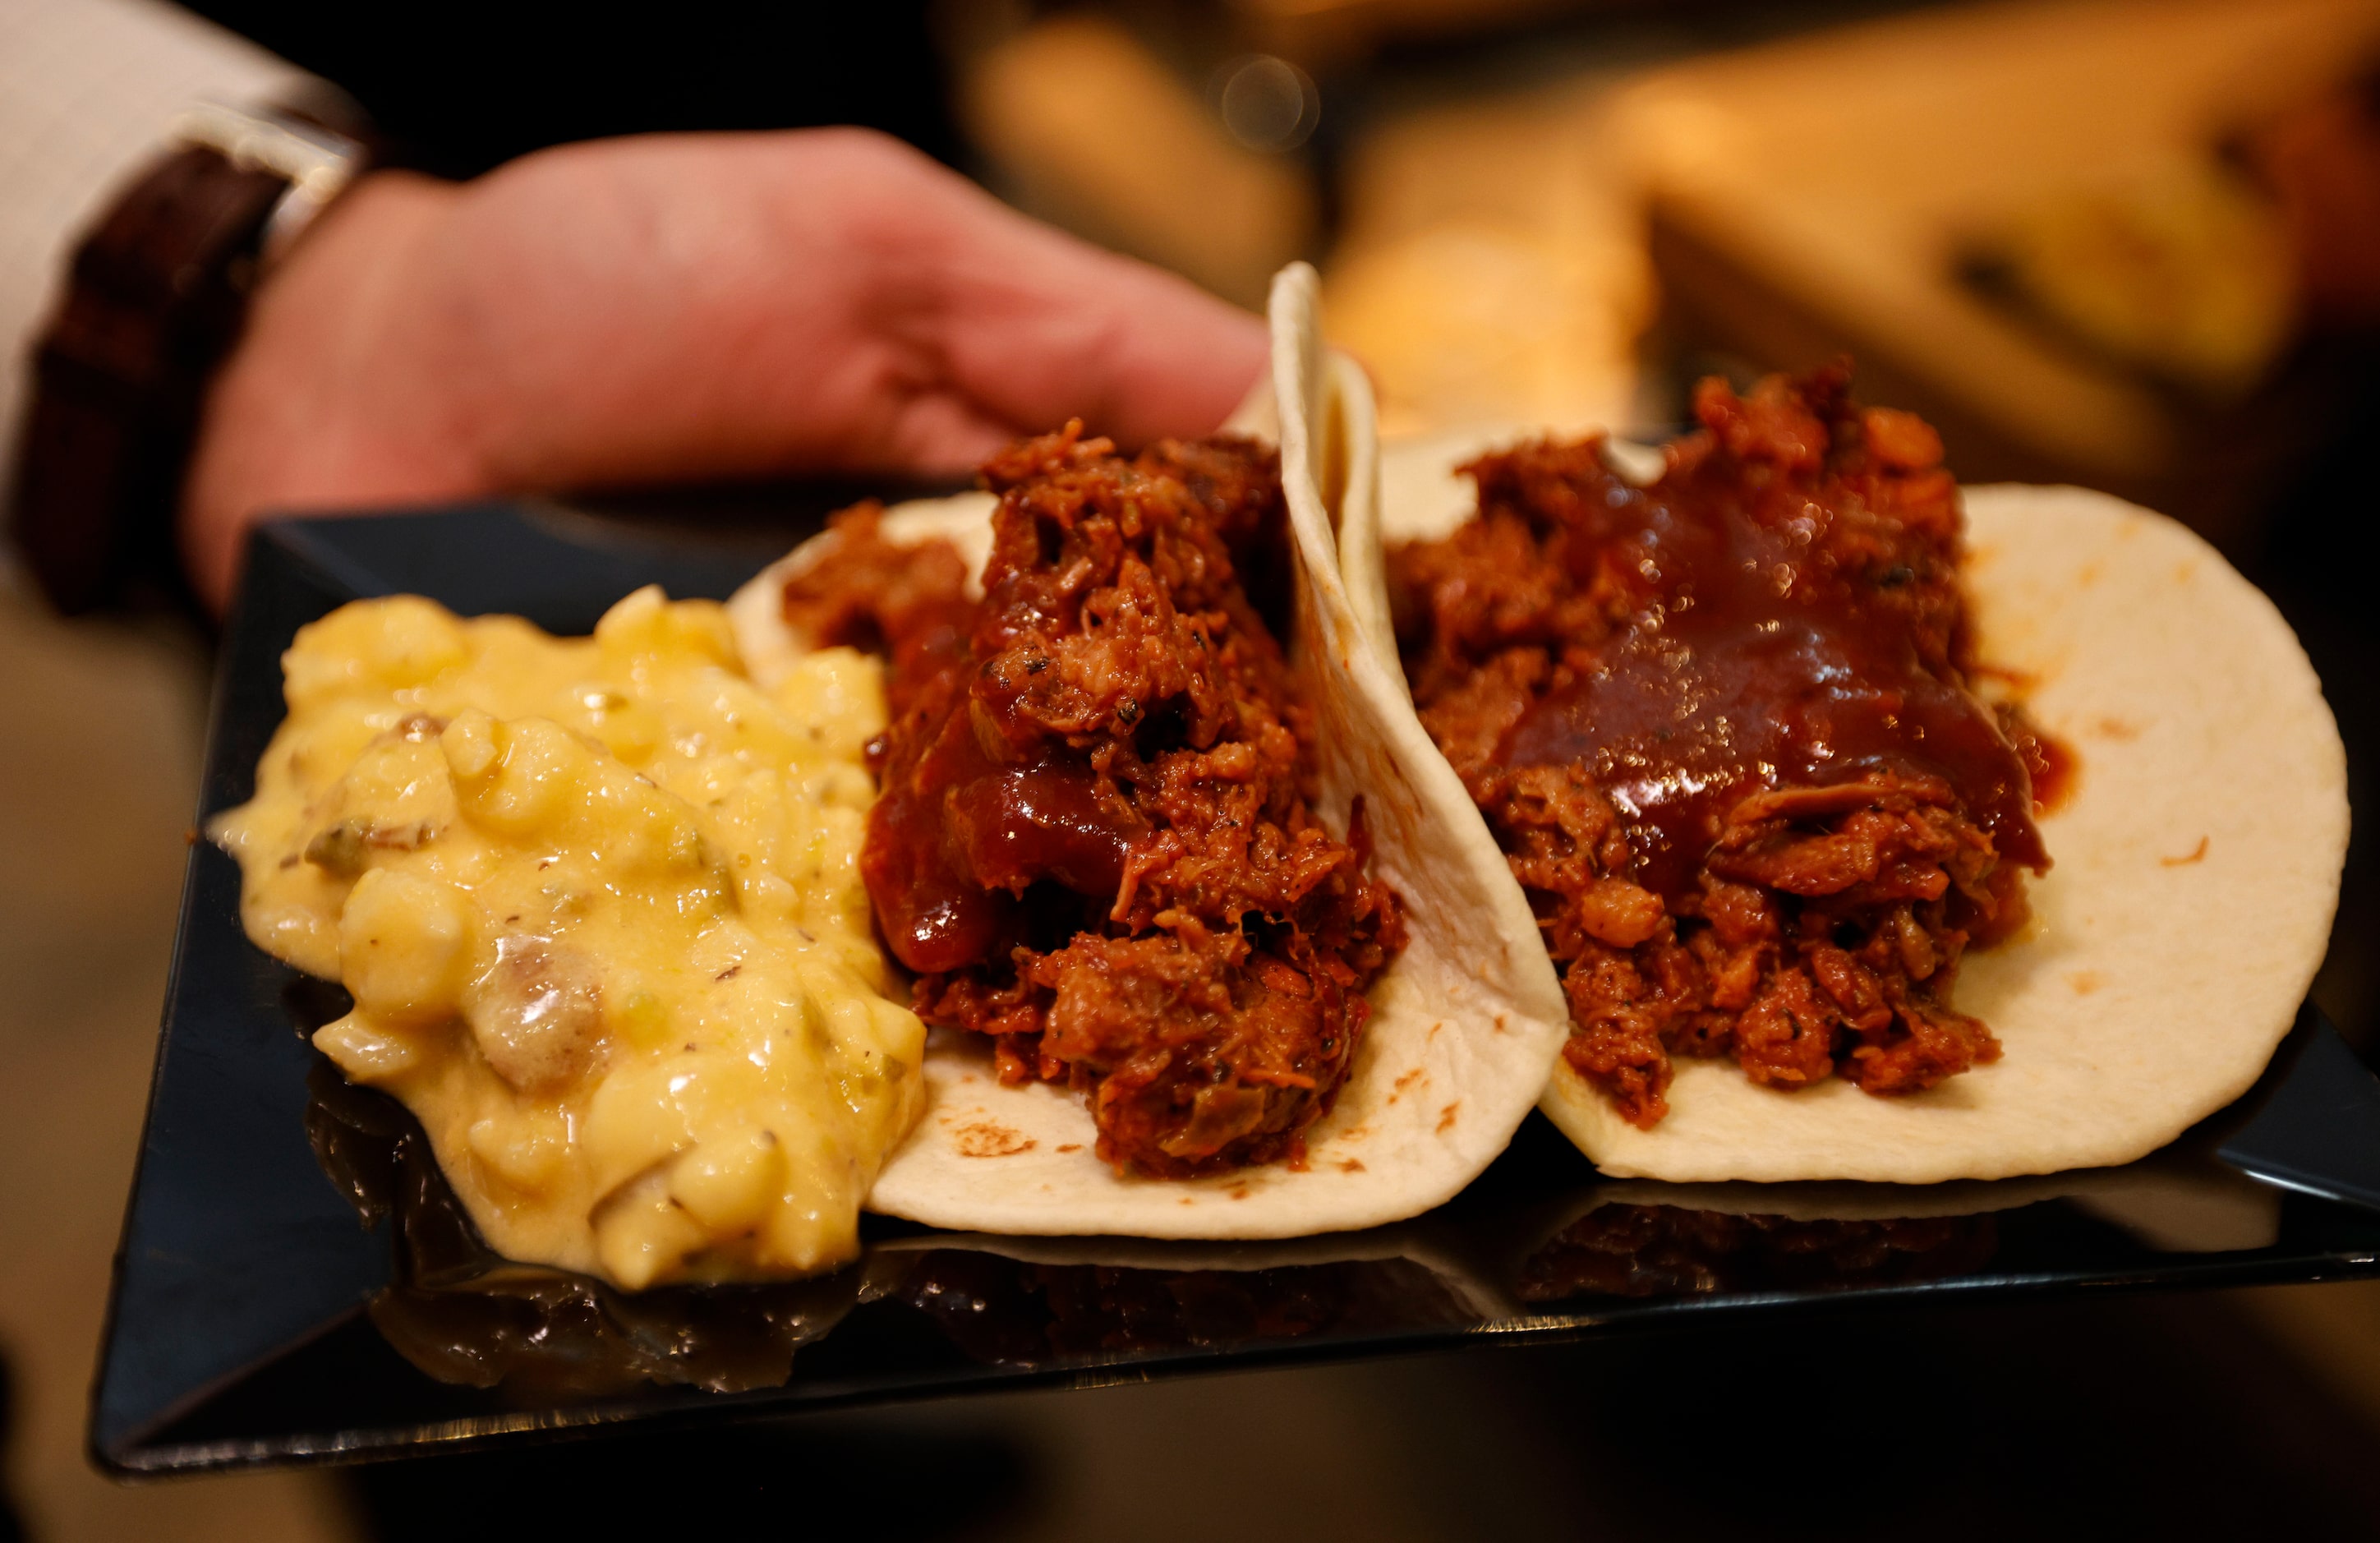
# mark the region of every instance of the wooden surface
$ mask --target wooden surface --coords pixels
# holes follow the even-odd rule
[[[1425,107],[1373,123],[1350,149],[1342,172],[1342,228],[1324,266],[1325,326],[1334,344],[1355,354],[1373,374],[1389,435],[1518,421],[1572,429],[1641,428],[1634,353],[1654,301],[1638,217],[1611,147],[1603,111],[1617,77],[1589,73],[1539,87]]]
[[[1634,83],[1614,103],[1614,129],[1646,193],[1659,275],[1689,329],[1764,366],[1797,365],[1839,347],[1853,350],[1886,393],[1944,421],[1964,476],[2062,476],[2138,494],[2168,482],[2189,459],[2199,425],[2148,384],[2062,347],[1971,292],[1954,277],[1955,251],[1974,229],[2049,192],[2136,174],[2210,151],[2224,133],[2353,67],[2380,30],[2380,6],[2368,0],[2066,0],[1946,8],[1674,67]]]

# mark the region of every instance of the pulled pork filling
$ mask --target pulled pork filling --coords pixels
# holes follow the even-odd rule
[[[2033,777],[2048,764],[2037,737],[1969,692],[1969,625],[1957,578],[1961,519],[1936,432],[1912,415],[1852,406],[1845,370],[1765,381],[1747,399],[1712,380],[1695,393],[1701,430],[1671,445],[1664,476],[1640,489],[1605,468],[1599,440],[1534,443],[1471,463],[1481,514],[1448,539],[1390,553],[1390,581],[1401,646],[1421,718],[1488,817],[1561,969],[1573,1022],[1564,1058],[1641,1127],[1663,1118],[1674,1055],[1732,1056],[1754,1081],[1789,1088],[1840,1075],[1875,1094],[1923,1089],[2000,1053],[1987,1027],[1949,1005],[1962,950],[2004,937],[2024,919],[2023,874],[2049,865],[2033,818]]]
[[[993,1035],[1002,1079],[1059,1081],[1087,1095],[1104,1160],[1154,1176],[1184,1177],[1303,1154],[1302,1132],[1330,1108],[1364,1028],[1366,989],[1402,941],[1393,895],[1367,879],[1359,810],[1350,841],[1335,840],[1310,814],[1311,729],[1280,648],[1248,592],[1285,575],[1285,515],[1275,456],[1246,442],[1165,443],[1126,460],[1076,427],[1014,445],[983,468],[999,503],[981,601],[965,596],[965,565],[946,543],[892,547],[868,505],[837,517],[835,549],[786,590],[787,621],[815,643],[884,647],[892,721],[877,757],[880,784],[861,860],[884,940],[917,978],[914,1004],[929,1024]]]

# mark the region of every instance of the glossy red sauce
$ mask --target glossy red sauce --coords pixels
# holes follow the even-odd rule
[[[1022,896],[1037,881],[1048,881],[1090,901],[1111,902],[1117,893],[1131,844],[1149,825],[1083,758],[1062,745],[1037,747],[1034,759],[1019,766],[992,759],[979,739],[980,725],[964,694],[965,674],[953,669],[942,679],[956,699],[918,716],[924,733],[915,752],[890,759],[863,861],[886,943],[908,968],[923,973],[956,970],[991,959],[1026,940]]]
[[[2034,811],[2037,814],[2054,813],[2064,808],[2073,796],[2081,777],[2080,757],[2065,741],[2037,731],[2020,738],[2019,747],[2025,754],[2031,781]]]
[[[1585,764],[1624,819],[1639,882],[1671,903],[1697,891],[1701,867],[1729,812],[1748,794],[1766,788],[1825,787],[1876,772],[1941,778],[1995,842],[2003,859],[2039,867],[2046,857],[2032,817],[2033,791],[2025,759],[1944,658],[1930,658],[1906,608],[1890,602],[1907,573],[1851,571],[1820,543],[1829,516],[1786,485],[1766,498],[1733,480],[1701,480],[1689,474],[1645,491],[1613,481],[1603,492],[1590,542],[1571,544],[1571,562],[1615,571],[1635,609],[1589,668],[1537,700],[1509,730],[1498,759],[1511,766]]]

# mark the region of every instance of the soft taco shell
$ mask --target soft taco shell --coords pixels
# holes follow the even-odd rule
[[[2327,946],[2349,828],[2344,750],[2313,671],[2281,614],[2207,543],[2174,521],[2094,491],[1996,485],[1967,490],[1969,586],[1982,659],[2018,680],[2030,715],[2080,757],[2074,790],[2040,825],[2055,868],[2030,888],[2035,919],[2016,940],[1968,955],[1954,1000],[1997,1033],[2005,1055],[1918,1096],[1875,1098],[1837,1078],[1790,1093],[1755,1085],[1730,1062],[1679,1058],[1668,1117],[1649,1132],[1633,1125],[1560,1061],[1541,1106],[1606,1174],[1679,1181],[1993,1179],[2130,1162],[2247,1091],[2289,1027]],[[1356,609],[1386,661],[1394,662],[1382,559],[1384,543],[1440,536],[1466,516],[1451,446],[1388,453],[1381,500],[1348,500],[1339,539]],[[1520,435],[1469,437],[1464,454]]]
[[[1307,1131],[1308,1161],[1301,1171],[1276,1163],[1190,1182],[1120,1177],[1096,1156],[1096,1129],[1080,1096],[1050,1085],[1002,1086],[991,1071],[989,1040],[946,1030],[929,1039],[926,1112],[915,1132],[889,1160],[869,1197],[869,1208],[941,1227],[994,1233],[1225,1239],[1284,1237],[1370,1227],[1410,1217],[1452,1197],[1500,1152],[1537,1097],[1566,1030],[1560,991],[1481,819],[1415,721],[1396,679],[1362,643],[1341,581],[1322,485],[1372,477],[1371,405],[1359,372],[1325,356],[1316,341],[1313,273],[1300,265],[1275,285],[1273,379],[1298,586],[1293,659],[1318,716],[1318,818],[1343,833],[1353,796],[1364,796],[1378,872],[1405,905],[1411,941],[1371,991],[1372,1017],[1332,1112]],[[786,574],[820,558],[829,532],[761,574],[731,604],[746,662],[766,685],[803,647],[783,626],[779,599]],[[986,494],[890,510],[880,529],[894,542],[950,535],[980,569],[993,501]]]

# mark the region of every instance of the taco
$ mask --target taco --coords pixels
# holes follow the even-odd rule
[[[871,1208],[938,1226],[1002,1233],[1257,1239],[1367,1227],[1414,1215],[1453,1195],[1500,1151],[1539,1092],[1562,1035],[1563,1009],[1491,841],[1349,612],[1330,526],[1347,468],[1370,464],[1371,407],[1359,374],[1318,346],[1312,272],[1300,266],[1277,282],[1272,312],[1279,447],[1246,434],[1152,447],[1131,458],[1074,429],[1017,444],[988,466],[985,493],[890,509],[863,504],[757,578],[730,603],[743,659],[762,685],[817,648],[865,645],[887,657],[891,726],[873,755],[880,784],[861,861],[885,943],[914,974],[916,1009],[929,1026],[926,1112],[873,1185]]]
[[[2349,829],[2343,750],[2313,672],[2278,612],[2199,538],[2164,516],[2077,488],[1954,488],[1932,430],[1910,415],[1853,407],[1843,370],[1737,395],[1715,381],[1697,391],[1698,429],[1647,464],[1610,442],[1508,435],[1389,456],[1385,479],[1354,476],[1338,533],[1351,597],[1379,657],[1402,662],[1417,711],[1487,818],[1572,1007],[1572,1030],[1542,1107],[1605,1173],[1679,1181],[1986,1179],[2131,1161],[2246,1091],[2289,1028],[2325,951]]]

